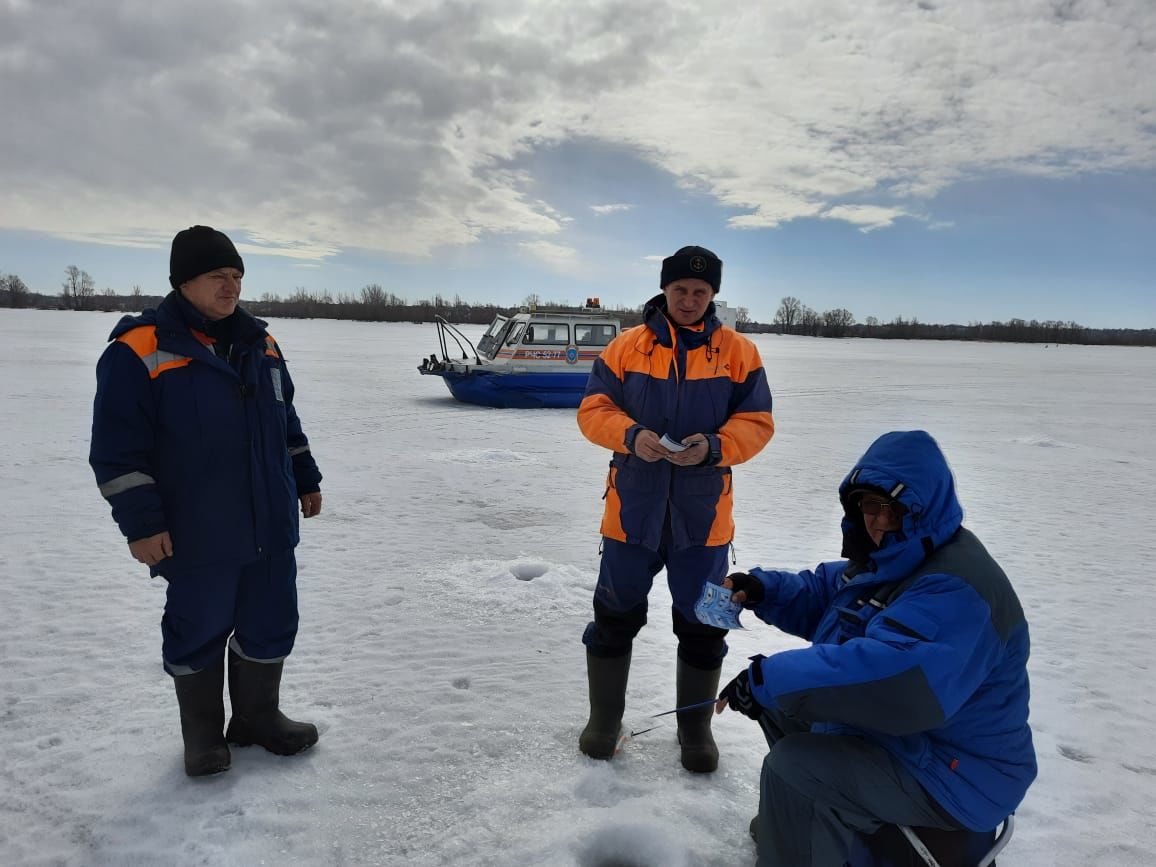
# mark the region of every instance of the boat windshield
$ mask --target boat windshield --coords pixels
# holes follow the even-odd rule
[[[509,323],[509,318],[501,315],[497,315],[486,331],[478,344],[478,353],[482,356],[492,359],[501,345],[503,332]]]
[[[514,346],[519,343],[526,328],[526,323],[523,321],[515,321],[505,335],[504,343],[508,346]]]

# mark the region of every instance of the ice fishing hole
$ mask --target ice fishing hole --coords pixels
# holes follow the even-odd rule
[[[594,829],[590,839],[580,847],[577,860],[579,867],[689,867],[688,852],[671,840],[669,828],[662,826],[634,823],[623,825],[613,825]]]
[[[517,579],[523,581],[530,581],[543,575],[548,571],[548,565],[541,563],[520,563],[512,566],[510,569],[511,574]]]

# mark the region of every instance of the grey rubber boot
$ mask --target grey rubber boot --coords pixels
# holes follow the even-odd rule
[[[719,753],[711,731],[711,720],[714,714],[714,707],[708,706],[698,710],[678,714],[678,740],[681,747],[681,763],[686,770],[697,773],[708,773],[717,770]],[[677,662],[676,688],[677,692],[677,706],[681,707],[717,697],[721,668],[706,670],[694,668],[679,658]]]
[[[590,709],[590,718],[580,736],[579,744],[581,752],[594,759],[607,760],[613,757],[620,735],[631,656],[629,652],[625,656],[610,658],[596,657],[587,650],[587,667]]]
[[[191,777],[207,776],[229,770],[231,763],[231,756],[223,733],[224,721],[223,689],[224,685],[224,661],[222,658],[216,665],[196,673],[173,677],[180,713],[181,726],[184,745],[184,764],[186,774]]]
[[[279,709],[279,688],[284,662],[267,663],[248,661],[229,648],[229,689],[233,712],[226,734],[227,742],[242,746],[256,744],[275,754],[288,756],[298,753],[314,745],[318,739],[318,732],[314,724],[297,722],[286,717]]]

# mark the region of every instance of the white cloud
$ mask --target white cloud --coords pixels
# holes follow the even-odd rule
[[[567,246],[545,241],[526,241],[518,243],[518,247],[534,258],[538,260],[559,273],[570,274],[574,272],[579,261],[578,252],[574,248]]]
[[[590,209],[600,216],[609,214],[626,212],[634,209],[635,205],[624,203],[613,203],[615,204],[592,205]]]
[[[868,232],[876,229],[888,227],[898,218],[907,215],[903,209],[866,205],[838,205],[825,210],[820,216],[825,219],[831,219],[844,221],[859,226],[861,231]]]
[[[0,219],[0,228],[32,229],[105,243],[162,244],[191,220],[246,231],[291,258],[320,260],[353,246],[413,258],[498,233],[536,240],[563,236],[572,219],[540,199],[535,176],[508,166],[535,148],[580,138],[627,148],[734,211],[734,228],[765,228],[808,216],[847,220],[868,230],[905,215],[922,219],[927,199],[956,181],[993,171],[1062,177],[1084,172],[1156,167],[1156,7],[1148,0],[913,3],[906,0],[789,0],[773,5],[698,4],[683,0],[425,2],[205,1],[195,6],[128,1],[32,3],[0,0]],[[561,263],[566,245],[529,245],[526,252]],[[596,215],[624,206],[593,205]]]

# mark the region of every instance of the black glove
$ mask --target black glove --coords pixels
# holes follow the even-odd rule
[[[750,680],[751,676],[750,668],[743,670],[725,686],[720,694],[718,699],[727,699],[727,704],[732,710],[740,712],[754,720],[758,720],[763,711],[763,707],[755,700],[752,692]],[[751,662],[758,663],[766,658],[762,655],[751,657]],[[756,678],[761,683],[761,671],[756,668]]]
[[[761,581],[752,575],[742,572],[736,572],[726,577],[732,584],[732,594],[742,590],[746,595],[746,600],[742,603],[744,608],[755,608],[765,600],[765,589]]]

